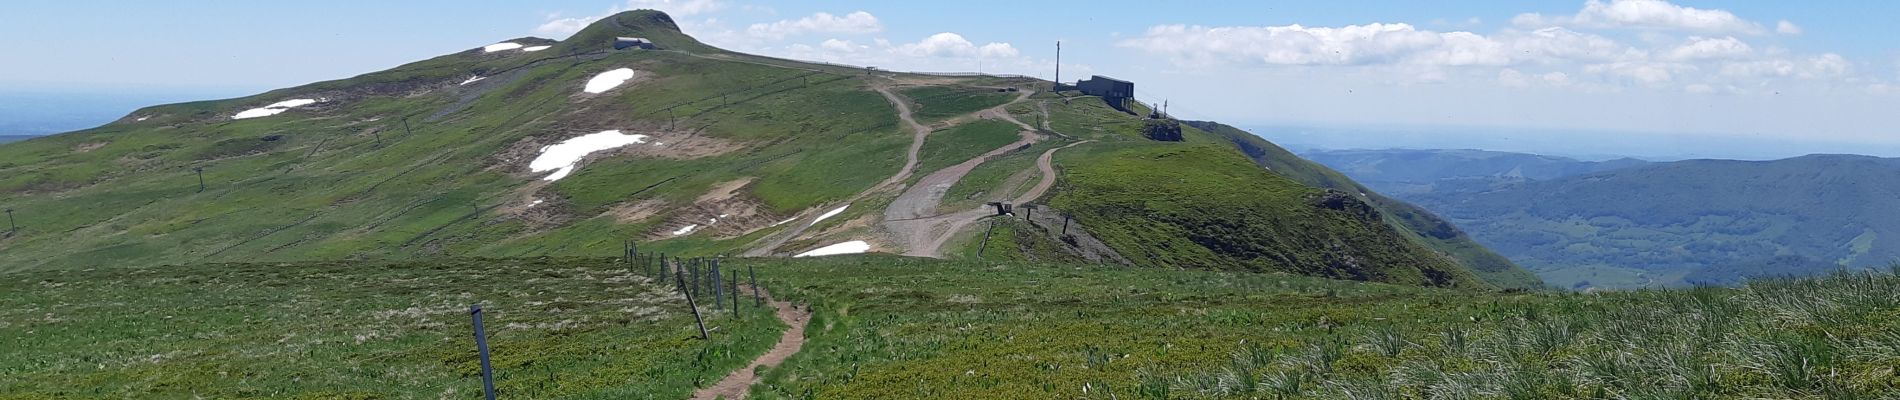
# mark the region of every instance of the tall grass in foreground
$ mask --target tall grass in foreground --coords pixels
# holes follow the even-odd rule
[[[1346,399],[1747,398],[1856,399],[1900,397],[1900,278],[1891,273],[1846,273],[1814,278],[1758,280],[1743,287],[1598,293],[1484,294],[1333,281],[1265,274],[1167,271],[1013,264],[925,264],[902,261],[837,260],[788,265],[774,270],[774,283],[797,287],[796,295],[819,306],[806,352],[771,373],[755,392],[765,398],[1342,398]]]

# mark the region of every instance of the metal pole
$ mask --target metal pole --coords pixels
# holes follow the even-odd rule
[[[1064,217],[1064,221],[1061,233],[1063,235],[1067,235],[1067,230],[1072,216],[1065,214]]]
[[[480,304],[473,304],[470,308],[473,324],[474,333],[479,355],[485,395],[487,400],[493,400],[497,397],[493,382],[493,374],[489,349],[487,344],[483,326],[483,311]]]
[[[982,241],[978,252],[976,256],[980,259],[986,250],[988,242],[995,225],[995,220],[991,219],[989,226],[986,230],[985,235]]]
[[[17,232],[17,224],[14,217],[14,210],[8,207],[5,211],[8,217],[10,229],[9,232],[10,235]]]
[[[703,322],[703,320],[699,312],[697,311],[696,304],[693,297],[689,291],[685,297],[686,297],[696,321],[697,326],[701,335],[702,340],[709,340],[709,336]],[[683,275],[677,274],[675,276],[681,286],[684,286],[685,283]]]
[[[762,295],[756,279],[756,272],[752,265],[748,265],[748,271],[750,278],[753,293],[755,297],[755,306],[762,307],[763,305]]]
[[[739,290],[737,286],[739,279],[737,270],[732,270],[729,281],[730,286],[729,291],[732,303],[732,310],[736,316],[739,309]]]
[[[205,185],[204,180],[202,174],[204,167],[195,167],[194,169],[197,175],[200,185],[198,192],[201,193],[205,190]]]
[[[724,308],[724,291],[723,278],[717,260],[713,260],[708,267],[710,272],[709,281],[712,285],[712,292],[715,298],[715,310]]]

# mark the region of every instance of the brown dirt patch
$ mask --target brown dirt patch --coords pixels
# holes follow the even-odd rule
[[[109,144],[109,142],[89,142],[87,143],[83,143],[76,145],[72,148],[72,151],[78,153],[83,153],[92,151],[103,147]]]
[[[667,207],[667,203],[663,200],[657,199],[648,199],[637,202],[617,204],[609,209],[605,214],[613,217],[618,224],[629,224],[642,222],[652,217]]]

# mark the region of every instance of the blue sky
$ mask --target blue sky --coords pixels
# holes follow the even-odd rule
[[[1054,41],[1064,41],[1064,81],[1095,73],[1136,81],[1143,100],[1168,100],[1177,115],[1254,126],[1310,126],[1408,129],[1462,127],[1494,133],[1488,142],[1447,137],[1437,147],[1474,147],[1519,135],[1558,154],[1564,145],[1641,134],[1680,136],[1697,140],[1818,143],[1812,151],[1847,152],[1900,144],[1892,113],[1900,104],[1900,30],[1886,20],[1900,13],[1900,2],[1847,2],[1602,0],[1418,2],[1413,1],[1193,2],[1184,4],[1008,1],[902,2],[687,0],[567,0],[559,1],[101,2],[81,1],[12,3],[0,17],[0,52],[11,55],[0,66],[0,91],[71,93],[215,93],[237,95],[359,74],[520,36],[560,38],[597,17],[632,8],[656,8],[671,12],[689,34],[728,49],[787,57],[913,70],[1012,73],[1051,77]],[[1379,147],[1384,137],[1367,133],[1354,146]],[[1592,131],[1617,131],[1621,136],[1592,136]]]

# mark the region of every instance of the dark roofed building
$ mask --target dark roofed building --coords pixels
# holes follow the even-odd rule
[[[1094,74],[1090,79],[1077,82],[1076,88],[1086,95],[1100,96],[1107,98],[1133,98],[1134,84],[1131,82]]]

